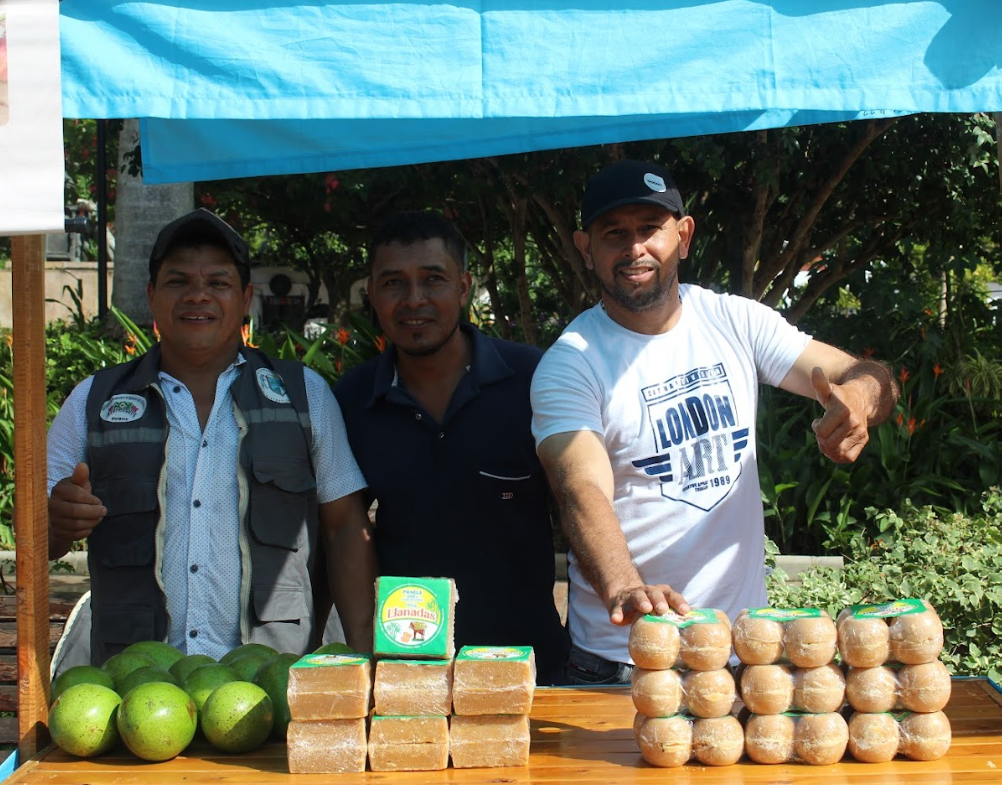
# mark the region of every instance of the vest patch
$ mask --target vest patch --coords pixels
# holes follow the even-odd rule
[[[131,394],[118,394],[105,401],[100,410],[100,418],[106,421],[119,423],[130,422],[140,419],[145,412],[147,404],[143,397]]]
[[[274,402],[279,403],[290,403],[290,399],[287,392],[283,379],[277,374],[271,370],[266,368],[259,368],[256,372],[257,381],[260,388],[265,397]]]

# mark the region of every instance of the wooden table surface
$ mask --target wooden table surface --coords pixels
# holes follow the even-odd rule
[[[626,783],[818,783],[822,785],[907,785],[957,783],[990,783],[1002,785],[1002,695],[985,679],[958,679],[953,682],[953,696],[946,710],[953,728],[953,744],[946,757],[936,762],[917,762],[899,758],[884,764],[859,764],[848,756],[838,765],[819,767],[800,765],[759,766],[744,759],[734,766],[713,768],[690,764],[680,768],[658,769],[644,763],[632,735],[634,708],[627,688],[546,688],[537,690],[532,713],[532,751],[528,768],[451,769],[435,772],[294,775],[288,774],[283,744],[271,743],[249,755],[225,755],[214,751],[203,741],[194,743],[185,754],[165,763],[143,763],[122,748],[101,758],[81,761],[53,748],[24,763],[3,785],[126,785],[209,785],[295,783],[306,785],[317,783],[432,785],[439,783],[580,783],[584,785],[618,785]]]

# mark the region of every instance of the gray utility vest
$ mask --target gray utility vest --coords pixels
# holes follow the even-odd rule
[[[239,448],[238,476],[232,481],[242,483],[241,506],[247,504],[242,529],[241,641],[262,642],[281,651],[301,653],[313,642],[313,602],[310,578],[318,529],[317,487],[311,453],[312,433],[303,369],[300,363],[272,359],[259,351],[243,348],[244,362],[231,389],[237,423],[245,426]],[[92,532],[88,540],[92,611],[91,660],[96,666],[137,640],[167,640],[169,621],[159,575],[163,519],[160,494],[169,428],[158,378],[160,351],[155,345],[145,356],[95,374],[86,409],[88,426],[87,455],[93,492],[107,508],[107,515]],[[285,392],[290,402],[274,401]],[[270,399],[262,389],[269,382]]]

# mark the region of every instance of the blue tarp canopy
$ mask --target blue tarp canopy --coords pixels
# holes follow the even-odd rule
[[[60,3],[64,117],[140,117],[145,178],[150,183],[383,166],[608,142],[755,129],[923,111],[946,112],[1002,111],[1002,3],[997,0],[714,0],[484,0],[480,2],[279,2],[275,0],[67,0]]]

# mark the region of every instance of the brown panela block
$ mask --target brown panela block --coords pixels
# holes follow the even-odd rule
[[[368,749],[371,771],[420,771],[441,770],[448,767],[449,739],[448,720],[445,716],[430,716],[386,717],[375,715],[371,718]]]
[[[379,660],[376,665],[374,692],[374,709],[376,714],[384,716],[445,716],[451,714],[453,682],[453,665],[451,661],[433,660],[429,661],[415,660]]]
[[[365,718],[369,713],[372,679],[372,662],[369,656],[354,654],[319,655],[312,654],[303,657],[290,668],[287,695],[291,719],[297,721],[310,721]]]
[[[528,764],[530,741],[528,715],[478,715],[464,716],[454,715],[450,723],[450,748],[453,766],[457,768],[523,766]]]
[[[532,647],[512,646],[463,646],[455,661],[453,684],[453,700],[454,710],[457,715],[519,714],[528,714],[531,709],[535,686],[536,672],[534,653]]]
[[[336,773],[365,771],[367,748],[365,718],[304,722],[293,721],[288,725],[287,738],[288,765],[290,773]]]

